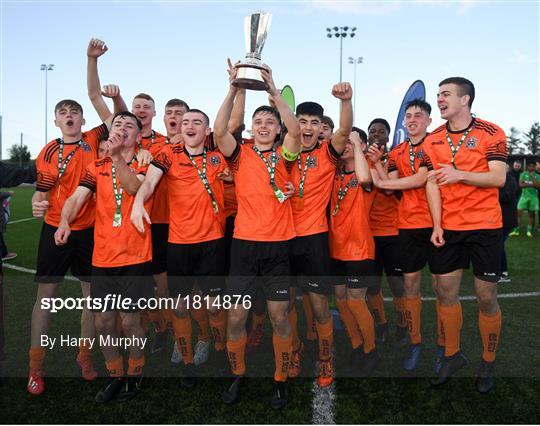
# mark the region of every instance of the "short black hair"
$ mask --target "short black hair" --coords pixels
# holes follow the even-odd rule
[[[188,105],[185,101],[182,100],[177,98],[173,98],[168,101],[165,106],[165,109],[176,106],[182,107],[188,110],[190,109]]]
[[[139,131],[141,131],[143,126],[140,120],[137,116],[132,113],[128,111],[120,111],[115,114],[112,119],[111,124],[111,126],[118,117],[126,117],[134,119],[137,125]]]
[[[358,133],[363,143],[367,144],[368,137],[365,131],[357,127],[353,126],[351,132],[355,132]]]
[[[199,113],[203,115],[205,119],[207,126],[209,126],[210,122],[208,115],[201,110],[197,109],[189,109],[185,112],[188,113]]]
[[[461,77],[451,77],[443,80],[439,83],[439,87],[446,84],[454,84],[458,86],[459,90],[459,96],[469,95],[470,98],[468,104],[469,108],[471,108],[475,97],[475,89],[473,83],[469,80],[465,78]]]
[[[405,111],[412,107],[416,107],[424,111],[428,114],[428,117],[430,115],[432,110],[431,105],[427,102],[421,99],[417,98],[409,102],[406,106]]]
[[[378,123],[383,125],[386,129],[388,134],[390,134],[391,129],[389,124],[385,119],[381,118],[374,118],[370,123],[368,127],[368,132],[372,125],[373,125]]]
[[[323,107],[319,104],[314,102],[304,102],[297,105],[296,110],[296,116],[303,115],[315,116],[319,117],[322,121],[324,115],[324,111]]]
[[[252,116],[252,120],[258,113],[264,112],[272,114],[277,119],[280,124],[281,122],[281,118],[279,113],[276,108],[266,105],[262,105],[255,110]]]
[[[333,120],[328,116],[324,115],[323,116],[321,122],[322,124],[326,124],[333,130],[335,127]]]

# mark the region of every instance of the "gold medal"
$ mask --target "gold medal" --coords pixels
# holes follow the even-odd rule
[[[121,213],[117,212],[114,214],[113,223],[113,227],[120,227],[122,222],[122,217]]]
[[[274,193],[279,202],[282,203],[286,201],[286,197],[282,191],[278,188],[279,189],[274,190]]]

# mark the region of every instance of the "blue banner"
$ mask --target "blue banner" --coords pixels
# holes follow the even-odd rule
[[[425,100],[426,92],[424,83],[420,80],[416,80],[409,88],[406,93],[401,104],[397,118],[396,123],[392,147],[393,148],[403,141],[408,137],[408,133],[404,123],[405,115],[405,111],[407,104],[413,100],[418,99]]]

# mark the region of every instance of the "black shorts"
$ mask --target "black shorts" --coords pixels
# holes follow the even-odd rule
[[[294,276],[291,280],[291,286],[297,285],[303,290],[325,295],[331,294],[331,284],[328,279],[330,272],[330,261],[328,241],[328,232],[294,238],[290,243],[291,271]]]
[[[93,266],[91,279],[90,294],[91,299],[100,299],[101,307],[95,306],[98,301],[93,300],[93,310],[97,312],[110,311],[117,310],[123,312],[134,313],[146,309],[146,301],[154,296],[154,292],[151,262],[118,267],[103,268]],[[127,298],[131,299],[131,303],[124,305]],[[112,295],[116,298],[111,299]]]
[[[432,233],[432,228],[420,228],[416,229],[399,229],[399,239],[401,256],[400,260],[403,273],[411,273],[419,271],[428,263],[431,264],[435,250],[435,247],[430,240]]]
[[[231,250],[231,258],[229,275],[226,286],[228,295],[235,296],[241,296],[248,295],[254,300],[257,288],[261,287],[268,301],[289,301],[290,273],[289,241],[271,242],[261,242],[233,239]]]
[[[159,274],[167,271],[167,250],[168,240],[169,224],[151,224],[152,242],[152,270],[153,274]]]
[[[469,268],[469,264],[472,263],[474,276],[481,280],[489,282],[497,282],[499,278],[501,270],[500,259],[500,253],[502,241],[502,229],[490,229],[488,230],[456,231],[444,230],[444,235],[445,245],[439,248],[436,248],[430,268],[432,274],[446,274],[459,269],[465,269]]]
[[[202,291],[203,295],[213,297],[221,294],[224,288],[225,270],[225,238],[198,243],[188,244],[179,244],[169,243],[168,248],[167,263],[168,285],[171,298],[179,296],[183,297],[191,295],[195,282],[198,283]]]
[[[37,263],[37,269],[34,281],[38,283],[58,283],[62,281],[70,267],[72,275],[82,281],[89,282],[92,271],[92,256],[94,244],[94,229],[90,228],[82,230],[72,231],[66,244],[62,246],[55,245],[54,236],[57,228],[44,222],[41,231],[38,250]]]
[[[374,270],[375,276],[381,277],[384,269],[386,276],[401,276],[402,274],[400,245],[398,236],[374,236],[375,248],[375,261]]]
[[[332,259],[331,264],[333,279],[333,285],[341,285],[345,284],[347,288],[358,289],[371,287],[376,284],[374,274],[375,260],[369,259],[358,261],[345,261]]]

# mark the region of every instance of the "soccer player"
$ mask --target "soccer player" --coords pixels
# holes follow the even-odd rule
[[[144,203],[152,195],[164,175],[167,181],[170,207],[170,227],[167,260],[167,269],[169,280],[169,294],[180,301],[174,312],[173,328],[183,360],[183,386],[194,387],[196,374],[193,356],[191,319],[188,313],[188,306],[199,306],[191,297],[194,284],[196,279],[205,297],[202,302],[208,310],[210,324],[214,335],[215,349],[224,353],[225,343],[226,311],[218,308],[219,302],[213,303],[222,293],[225,270],[225,242],[224,237],[225,221],[223,181],[217,176],[226,168],[225,158],[214,149],[208,138],[211,132],[208,115],[199,110],[191,109],[184,114],[182,120],[182,134],[183,144],[168,144],[158,154],[151,163],[146,178],[137,195],[131,219],[134,224],[141,232],[144,228],[144,221],[152,223],[148,213],[144,208]]]
[[[231,262],[227,288],[228,295],[254,296],[257,284],[261,285],[266,295],[268,311],[274,332],[273,341],[275,358],[274,389],[271,405],[274,409],[281,409],[287,404],[288,393],[286,385],[287,373],[292,350],[291,328],[288,319],[290,274],[289,251],[289,242],[295,235],[291,205],[285,192],[290,192],[286,186],[290,168],[294,166],[301,148],[299,123],[293,113],[284,101],[274,83],[270,69],[262,69],[261,73],[277,109],[267,106],[257,108],[252,117],[253,144],[239,144],[230,132],[227,125],[233,106],[237,88],[230,84],[228,93],[217,115],[214,127],[216,142],[234,174],[238,206],[231,252]],[[245,325],[249,311],[239,303],[229,309],[227,329],[227,348],[234,379],[223,395],[224,403],[232,403],[238,399],[241,380],[245,373],[244,353],[247,339]],[[280,130],[280,114],[288,131],[281,146],[275,146]],[[235,78],[237,70],[233,69],[229,76],[230,82]]]
[[[405,370],[410,371],[417,369],[420,360],[422,348],[421,327],[421,310],[422,304],[420,291],[422,275],[421,271],[427,262],[431,262],[434,248],[430,241],[432,230],[432,221],[425,193],[425,188],[428,172],[423,160],[423,143],[427,133],[427,129],[431,122],[431,106],[426,102],[419,99],[411,101],[407,106],[405,113],[405,126],[409,135],[408,139],[397,146],[389,153],[388,172],[380,165],[375,169],[381,172],[375,173],[374,183],[379,189],[402,191],[402,197],[399,202],[398,217],[399,238],[401,257],[401,264],[404,282],[404,310],[408,328],[410,345],[403,364]],[[369,149],[376,154],[382,154],[375,145]]]
[[[32,395],[39,395],[45,391],[43,364],[45,355],[45,348],[41,347],[40,336],[48,333],[51,312],[41,308],[42,299],[54,297],[61,282],[69,268],[74,276],[80,280],[83,296],[87,297],[90,293],[91,256],[93,247],[94,203],[90,201],[73,220],[73,236],[69,244],[61,248],[57,247],[54,242],[54,234],[60,222],[60,214],[66,200],[76,188],[88,165],[96,159],[100,136],[107,131],[107,125],[103,124],[87,132],[81,132],[84,122],[82,106],[74,100],[65,99],[59,102],[55,107],[55,125],[61,130],[61,137],[50,142],[42,149],[36,161],[37,175],[36,191],[32,198],[32,212],[35,217],[44,217],[38,250],[36,280],[38,284],[36,301],[32,312],[29,380],[27,388]],[[83,344],[79,350],[77,361],[81,367],[83,378],[90,381],[95,379],[97,374],[93,367],[90,348]],[[83,309],[81,320],[81,337],[94,337],[94,316],[88,309]]]
[[[163,298],[167,296],[166,260],[168,227],[167,220],[168,215],[167,192],[166,184],[162,183],[154,195],[153,208],[151,213],[152,223],[152,242],[153,246],[152,265],[156,287],[156,297]],[[141,92],[132,100],[132,113],[138,117],[142,124],[142,137],[137,143],[135,149],[140,165],[147,165],[165,144],[166,140],[165,136],[153,130],[152,125],[153,118],[156,114],[154,99],[149,95]],[[111,114],[103,101],[100,87],[97,60],[109,50],[104,41],[92,38],[87,49],[88,62],[87,76],[88,93],[93,105],[101,119],[105,120]],[[166,318],[167,314],[166,310],[154,310],[146,313],[154,325],[156,332],[150,353],[156,353],[163,350],[166,340],[167,323]],[[115,104],[115,112],[128,110],[123,102],[122,104]]]
[[[518,225],[512,233],[511,236],[519,236],[519,231],[521,219],[524,211],[528,211],[528,222],[526,236],[532,239],[532,232],[534,227],[536,211],[537,213],[539,210],[539,201],[536,188],[540,185],[540,174],[535,171],[535,162],[530,162],[527,166],[527,170],[521,173],[519,179],[519,186],[521,189],[521,195],[517,204],[518,214]]]
[[[106,403],[115,398],[121,402],[134,398],[139,393],[145,359],[143,347],[144,331],[141,326],[140,316],[141,302],[153,296],[153,285],[151,277],[151,238],[149,232],[138,232],[129,220],[136,193],[143,179],[146,167],[139,167],[135,155],[135,144],[140,141],[142,125],[136,116],[124,110],[114,116],[107,145],[108,157],[95,161],[87,167],[86,173],[74,193],[67,200],[62,210],[60,223],[54,237],[57,245],[62,246],[73,238],[71,227],[80,210],[93,199],[92,194],[96,195],[96,219],[94,236],[95,242],[92,258],[92,273],[90,295],[91,300],[103,306],[96,305],[96,329],[100,336],[101,348],[111,380],[96,395],[95,402]],[[124,358],[119,346],[115,344],[116,330],[116,308],[107,303],[113,296],[123,300],[120,315],[124,335],[132,340],[129,350],[127,377],[124,377]]]
[[[477,391],[487,393],[495,384],[494,369],[495,357],[500,335],[502,317],[497,298],[497,284],[500,274],[500,253],[502,218],[498,197],[498,188],[504,185],[507,155],[506,136],[498,126],[471,115],[471,108],[475,95],[473,82],[461,77],[451,77],[440,82],[437,101],[441,117],[448,121],[428,135],[423,143],[428,169],[433,170],[425,188],[433,222],[433,232],[431,240],[438,249],[431,266],[431,271],[436,275],[441,318],[445,335],[445,353],[438,377],[432,381],[433,386],[443,384],[457,371],[466,365],[467,361],[460,351],[460,334],[462,323],[462,312],[459,300],[459,291],[463,270],[472,262],[474,278],[474,288],[479,306],[478,320],[483,349],[477,380]]]
[[[331,141],[335,126],[333,121],[329,116],[323,115],[321,122],[321,130],[319,135],[319,139],[322,140],[326,140],[329,142]]]
[[[376,285],[369,287],[367,291],[368,297],[368,304],[376,322],[376,338],[381,343],[387,342],[388,334],[388,323],[386,318],[383,298],[381,290],[382,275],[384,271],[393,296],[393,301],[397,316],[397,320],[395,336],[396,343],[401,347],[407,344],[407,325],[405,320],[403,302],[403,278],[401,268],[401,255],[399,247],[398,228],[398,196],[396,192],[380,190],[376,188],[370,193],[372,201],[369,220],[376,247],[375,258],[375,267]],[[368,125],[368,145],[376,145],[386,151],[386,146],[389,141],[390,126],[386,120],[381,118],[376,118]],[[386,161],[371,164],[384,174],[384,169],[387,165]],[[368,155],[368,160],[372,159]]]
[[[328,226],[326,210],[330,197],[337,164],[348,140],[352,125],[352,90],[349,83],[338,83],[332,87],[332,95],[341,101],[340,125],[331,142],[326,140],[319,141],[323,111],[323,107],[314,102],[303,102],[296,107],[296,116],[300,125],[302,150],[292,171],[293,183],[298,190],[291,200],[296,237],[291,241],[291,270],[297,278],[296,283],[309,298],[316,320],[316,328],[318,339],[318,377],[317,382],[320,387],[329,386],[333,381],[333,361],[332,357],[333,337],[333,323],[328,304],[328,297],[332,291],[331,283],[327,278],[330,274],[330,258],[328,250]],[[300,371],[300,356],[303,345],[298,337],[297,324],[297,315],[295,307],[295,287],[291,291],[291,301],[290,320],[293,337],[293,352],[289,370],[289,377],[297,377]]]

